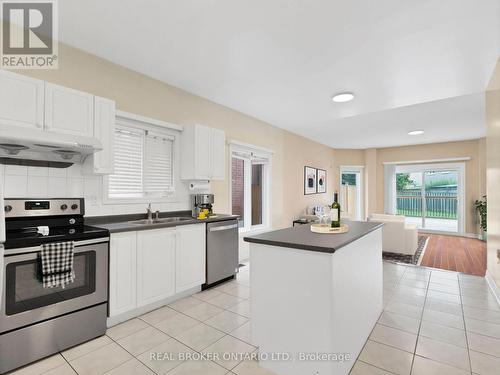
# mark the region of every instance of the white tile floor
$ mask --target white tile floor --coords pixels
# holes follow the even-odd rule
[[[385,309],[351,372],[355,375],[384,374],[439,375],[456,374],[500,374],[500,308],[491,294],[483,278],[423,268],[384,263],[384,301]],[[196,375],[273,375],[251,360],[240,362],[232,360],[198,361],[175,358],[168,360],[152,360],[149,353],[220,353],[227,352],[250,353],[257,351],[250,338],[250,323],[249,279],[250,265],[242,268],[237,280],[184,299],[109,329],[106,335],[16,371],[15,374],[90,374],[137,375],[141,374]]]

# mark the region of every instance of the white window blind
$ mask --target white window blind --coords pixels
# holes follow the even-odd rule
[[[135,198],[142,197],[143,189],[142,178],[143,180],[143,165],[142,161],[143,149],[144,144],[143,139],[144,132],[140,130],[116,126],[115,131],[115,148],[114,153],[115,173],[109,176],[109,198]]]
[[[174,192],[174,173],[173,169],[174,161],[174,145],[175,137],[161,132],[151,131],[143,127],[139,127],[116,125],[115,130],[115,148],[114,161],[115,173],[108,177],[108,197],[112,199],[120,199],[161,198]]]
[[[146,194],[151,195],[151,194],[156,195],[166,193],[173,191],[173,172],[172,168],[173,162],[173,144],[174,138],[158,134],[147,132],[145,145],[145,161],[144,186]]]

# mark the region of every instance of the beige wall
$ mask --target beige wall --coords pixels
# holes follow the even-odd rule
[[[272,173],[272,223],[275,228],[290,225],[292,220],[304,210],[305,206],[321,203],[329,203],[332,198],[333,149],[316,143],[202,98],[82,51],[65,45],[60,45],[59,69],[51,71],[45,70],[28,70],[15,72],[27,75],[115,100],[117,109],[187,126],[195,123],[199,123],[225,130],[227,139],[240,141],[274,150]],[[328,188],[327,194],[303,196],[303,165],[309,165],[327,170]],[[213,182],[212,189],[216,196],[216,211],[221,212],[229,212],[229,181]]]
[[[474,201],[484,195],[486,170],[485,169],[485,139],[475,140],[400,147],[382,148],[376,150],[376,155],[370,155],[370,160],[376,159],[376,203],[375,207],[370,206],[371,210],[375,209],[379,213],[384,212],[384,162],[433,160],[451,158],[469,157],[471,159],[465,162],[466,208],[465,229],[467,233],[478,233],[478,227],[477,216],[473,204]]]
[[[497,253],[500,248],[500,148],[500,59],[498,62],[486,94],[486,111],[488,128],[487,139],[487,184],[488,206],[488,248],[487,261],[488,273],[495,281],[499,289],[500,287],[500,260]]]

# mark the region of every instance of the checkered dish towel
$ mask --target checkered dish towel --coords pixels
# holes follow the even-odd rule
[[[60,286],[64,289],[66,285],[74,282],[75,276],[73,267],[74,253],[74,241],[68,242],[43,244],[41,251],[42,279],[44,289],[45,288],[52,288]]]

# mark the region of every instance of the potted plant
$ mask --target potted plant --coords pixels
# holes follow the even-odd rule
[[[481,240],[486,241],[487,237],[487,199],[486,195],[480,200],[476,200],[474,205],[479,215],[481,231],[481,235],[480,236]]]

